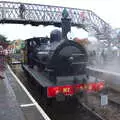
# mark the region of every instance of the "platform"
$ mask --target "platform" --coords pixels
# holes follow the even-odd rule
[[[0,79],[0,119],[3,120],[25,120],[24,116],[21,110],[18,105],[15,95],[10,85],[9,86],[9,82],[8,82],[6,74],[4,74],[5,78],[6,79]]]
[[[21,85],[18,80],[19,80],[11,70],[9,66],[8,66],[4,73],[4,79],[0,79],[0,120],[50,120],[50,119],[43,110],[34,99],[24,86],[25,85]]]
[[[97,68],[89,66],[90,67],[87,67],[88,70],[90,75],[103,80],[105,81],[106,85],[120,92],[120,73],[115,71],[112,71],[108,69],[109,70],[105,69]]]

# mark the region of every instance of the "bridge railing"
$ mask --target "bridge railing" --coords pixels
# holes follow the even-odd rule
[[[2,23],[6,22],[10,23],[13,21],[18,21],[18,23],[24,24],[20,21],[26,21],[26,24],[28,24],[33,21],[34,22],[39,22],[39,24],[46,24],[46,23],[55,25],[57,23],[61,23],[62,14],[63,10],[65,7],[53,6],[46,5],[32,4],[25,3],[13,2],[1,1],[0,4],[0,22]],[[99,17],[93,12],[89,10],[80,9],[74,8],[70,8],[66,7],[72,22],[72,25],[76,26],[83,25],[84,25],[86,29],[88,32],[92,30],[96,32],[97,33],[104,33],[110,29],[112,27]]]
[[[11,2],[1,1],[0,4],[0,17],[6,19],[21,19],[20,14],[20,5],[24,5],[25,10],[23,11],[24,13],[24,18],[22,19],[28,20],[41,21],[39,20],[44,21],[48,21],[61,22],[62,14],[64,7],[52,6],[47,5],[31,4],[25,3]],[[79,16],[85,12],[87,11],[85,10],[73,8],[67,8],[67,9],[69,13],[69,17],[72,18],[72,22],[75,23],[81,23],[82,17],[82,16]],[[81,19],[79,18],[81,17]]]

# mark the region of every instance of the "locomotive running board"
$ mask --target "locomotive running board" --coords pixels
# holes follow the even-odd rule
[[[48,78],[43,75],[43,73],[38,72],[35,70],[29,67],[27,66],[29,65],[23,65],[23,68],[36,80],[41,86],[46,87],[50,86],[54,86],[54,82],[53,84],[49,79],[48,81]]]

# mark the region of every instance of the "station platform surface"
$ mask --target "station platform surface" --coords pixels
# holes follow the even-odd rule
[[[0,79],[0,120],[46,120],[50,120],[50,119],[43,110],[34,99],[26,89],[21,87],[19,83],[17,82],[15,77],[11,72],[11,70],[9,66],[8,66],[5,71],[4,74],[4,79]]]
[[[104,80],[107,86],[119,92],[120,92],[120,69],[118,64],[118,66],[114,64],[110,64],[112,65],[107,65],[107,67],[105,66],[100,66],[102,67],[96,66],[89,66],[87,67],[89,71],[89,73],[90,75],[100,79]]]
[[[5,77],[4,79],[0,79],[0,120],[25,120],[24,117],[24,116],[20,108],[19,107],[17,102],[16,99],[15,95],[10,85],[9,86],[9,82],[8,82],[6,74],[4,72],[4,77]]]
[[[94,64],[95,65],[90,65],[91,68],[99,69],[104,70],[111,72],[113,72],[120,73],[120,60],[118,59],[114,59],[114,57],[112,61],[108,61],[108,62],[102,64],[98,63]]]

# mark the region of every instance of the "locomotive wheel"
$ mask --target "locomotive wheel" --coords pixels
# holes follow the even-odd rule
[[[38,93],[41,98],[43,97],[43,89],[37,82],[35,86],[35,87]]]
[[[47,106],[52,105],[54,99],[52,98],[47,98],[46,100],[46,104]]]

